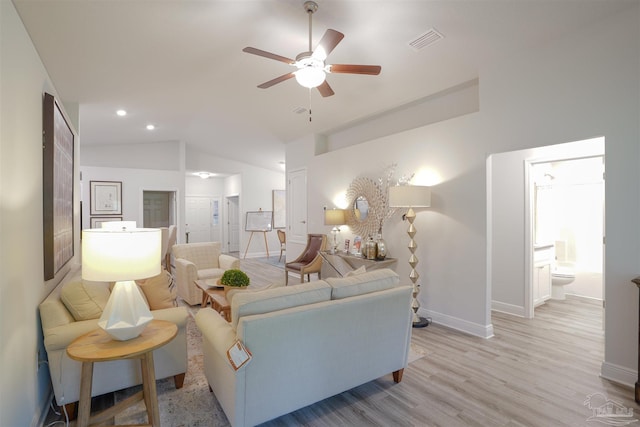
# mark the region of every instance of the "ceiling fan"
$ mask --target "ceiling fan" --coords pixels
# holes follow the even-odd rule
[[[377,65],[364,65],[336,64],[324,65],[327,57],[344,37],[344,34],[332,29],[328,29],[323,36],[315,50],[312,50],[312,14],[318,10],[318,5],[313,1],[306,1],[303,6],[309,17],[309,42],[308,51],[298,54],[295,60],[251,47],[243,48],[244,52],[280,61],[297,68],[297,70],[280,76],[257,86],[259,88],[265,89],[294,77],[300,85],[311,89],[316,87],[323,97],[333,96],[334,92],[326,80],[326,73],[360,74],[369,75],[378,75],[382,68]]]

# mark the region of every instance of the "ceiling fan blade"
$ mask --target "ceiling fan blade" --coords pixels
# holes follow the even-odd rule
[[[326,80],[325,80],[321,85],[317,86],[318,91],[319,91],[322,97],[328,97],[334,95],[334,92]]]
[[[279,61],[289,64],[294,64],[295,60],[278,55],[252,47],[244,47],[243,52],[252,54]]]
[[[295,76],[294,73],[288,73],[271,80],[261,84],[257,86],[258,88],[265,89],[282,82],[287,80]]]
[[[375,65],[361,65],[339,64],[333,64],[329,66],[329,73],[341,73],[356,74],[375,75],[379,75],[381,71],[381,66]]]
[[[324,61],[327,57],[344,37],[344,34],[332,29],[328,29],[325,33],[320,41],[317,46],[312,55],[313,57]]]

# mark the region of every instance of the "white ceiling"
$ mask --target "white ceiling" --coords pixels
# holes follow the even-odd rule
[[[586,27],[639,0],[465,0],[416,1],[402,0],[317,0],[320,9],[313,16],[313,46],[329,27],[346,35],[329,57],[327,63],[374,64],[383,66],[380,76],[333,74],[327,78],[336,95],[326,98],[299,86],[294,78],[265,90],[255,86],[291,71],[286,64],[241,52],[247,45],[291,58],[308,49],[308,19],[301,0],[126,0],[13,0],[62,100],[80,104],[80,144],[113,144],[184,140],[188,146],[224,158],[243,161],[279,171],[278,162],[284,161],[284,144],[313,133],[330,134],[331,130],[416,100],[478,77],[481,68],[504,57],[554,40],[581,27]],[[417,52],[408,43],[433,27],[445,38]],[[295,114],[293,109],[312,106],[312,123],[307,114]],[[125,108],[129,114],[124,118],[116,117],[115,110]],[[151,122],[158,128],[149,132],[144,127]]]

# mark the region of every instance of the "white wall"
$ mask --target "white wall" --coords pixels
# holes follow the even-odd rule
[[[605,359],[602,375],[627,384],[633,384],[637,360],[638,290],[629,283],[639,272],[640,172],[637,167],[640,152],[640,5],[634,4],[626,11],[545,46],[518,53],[507,60],[480,69],[480,109],[477,113],[367,142],[322,156],[314,156],[311,137],[287,146],[287,166],[309,166],[309,193],[320,200],[309,199],[309,231],[327,231],[321,225],[322,205],[328,203],[332,194],[346,188],[358,174],[375,170],[393,161],[398,162],[398,171],[409,171],[425,167],[435,168],[442,176],[442,182],[433,188],[432,208],[418,215],[416,221],[420,263],[417,268],[424,282],[420,298],[424,315],[432,315],[435,321],[484,336],[491,334],[490,307],[491,282],[487,278],[491,223],[486,220],[487,205],[486,160],[490,154],[581,140],[599,136],[606,137],[606,299],[607,303]],[[405,238],[388,225],[384,236],[394,257]],[[509,247],[523,247],[523,232],[512,233]]]
[[[47,411],[51,389],[47,364],[37,365],[37,352],[41,352],[41,359],[46,360],[42,342],[38,305],[68,271],[69,263],[49,282],[44,281],[43,266],[42,103],[43,91],[57,95],[12,3],[8,1],[0,1],[0,265],[0,368],[0,426],[36,426]],[[79,185],[76,177],[74,189],[74,229],[79,231]],[[63,105],[76,136],[78,105]],[[79,232],[74,237],[74,263],[79,255]],[[79,151],[76,137],[75,162],[77,168]]]
[[[101,167],[87,166],[83,163],[80,169],[82,176],[82,229],[90,228],[90,181],[117,181],[122,182],[122,216],[124,221],[136,221],[140,228],[144,222],[143,199],[143,191],[176,191],[177,209],[178,242],[182,241],[185,217],[184,211],[185,177],[181,171],[124,168],[118,167]]]

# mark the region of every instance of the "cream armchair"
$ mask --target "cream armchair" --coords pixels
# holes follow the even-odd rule
[[[173,246],[172,251],[175,262],[175,274],[177,285],[178,296],[190,305],[200,304],[202,300],[202,291],[194,284],[195,280],[202,279],[213,279],[220,278],[226,270],[233,269],[239,269],[240,261],[238,258],[225,254],[221,253],[221,242],[205,242],[203,243],[197,243],[177,244]]]

